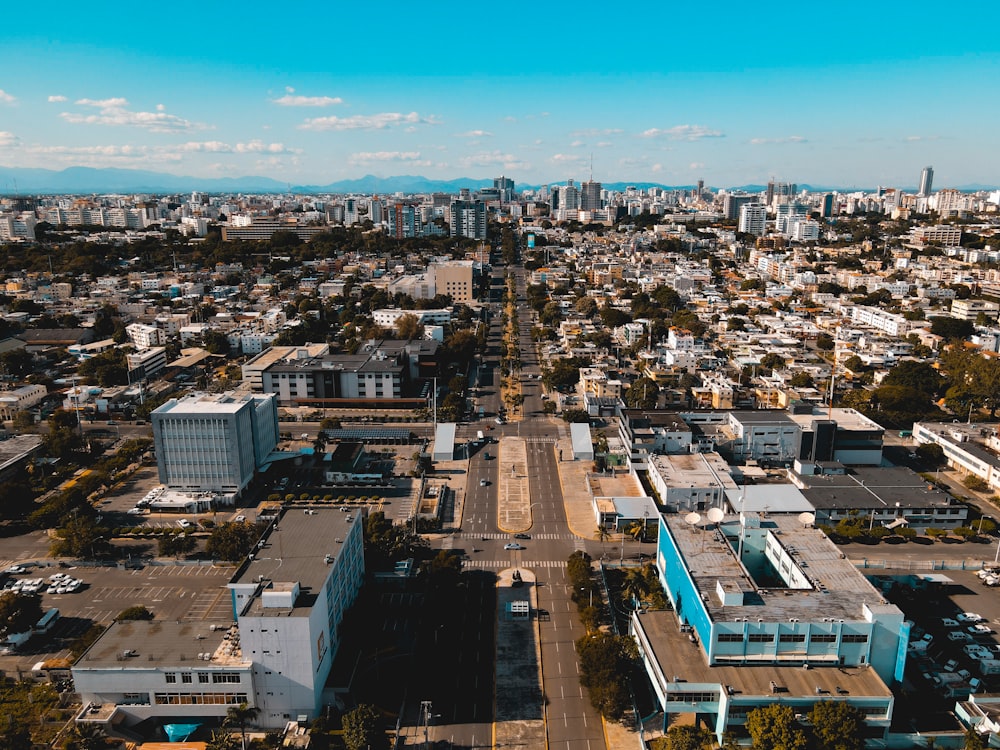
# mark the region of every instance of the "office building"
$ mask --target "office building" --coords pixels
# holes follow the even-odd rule
[[[603,207],[602,194],[602,183],[591,180],[581,183],[580,196],[580,210],[587,211],[597,211]]]
[[[195,393],[180,399],[172,399],[152,412],[151,419],[160,482],[173,489],[201,492],[240,493],[254,477],[255,472],[265,464],[278,443],[277,398],[272,394],[238,396],[231,394],[213,394]]]
[[[779,701],[804,714],[821,700],[845,701],[864,713],[868,738],[885,740],[891,721],[895,701],[890,686],[903,678],[910,629],[901,610],[890,604],[820,530],[805,526],[796,515],[743,513],[738,517],[721,515],[719,522],[665,515],[660,517],[656,566],[674,611],[647,611],[639,606],[632,615],[631,630],[667,725],[683,715],[705,722],[720,743],[726,731],[745,741],[747,712]]]
[[[167,335],[165,331],[155,326],[138,323],[134,323],[126,326],[126,333],[132,343],[139,349],[145,349],[163,346],[166,342]]]
[[[232,617],[217,623],[200,618],[180,621],[122,621],[113,623],[73,666],[74,686],[87,710],[87,722],[134,727],[141,722],[221,724],[229,708],[244,703],[260,711],[252,725],[275,730],[303,716],[308,722],[323,712],[323,691],[340,644],[340,625],[347,610],[353,604],[364,579],[363,518],[328,508],[289,509],[263,536],[250,559],[243,564],[228,583],[232,598]]]
[[[500,201],[505,204],[509,203],[513,200],[515,193],[515,184],[512,179],[501,176],[493,179],[493,188],[498,191]]]
[[[723,213],[726,219],[737,220],[740,218],[740,210],[745,205],[757,204],[759,200],[758,196],[740,192],[726,193],[723,198]]]
[[[920,183],[918,195],[924,197],[930,196],[932,189],[934,172],[933,171],[933,167],[927,166],[921,171]]]

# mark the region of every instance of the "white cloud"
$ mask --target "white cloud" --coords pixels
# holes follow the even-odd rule
[[[585,158],[579,155],[558,153],[550,156],[550,161],[556,163],[577,163],[585,161]]]
[[[51,95],[46,99],[50,103],[59,103],[67,101],[67,97],[62,95]]]
[[[361,152],[353,154],[348,159],[349,163],[360,165],[362,164],[399,162],[412,166],[429,167],[434,163],[430,160],[423,160],[419,151],[406,152],[394,151],[381,151],[377,152]]]
[[[707,127],[699,125],[678,125],[667,129],[652,128],[647,130],[642,133],[642,137],[649,138],[657,138],[662,137],[672,140],[695,141],[705,138],[712,138],[725,137],[721,131],[711,129]]]
[[[290,149],[281,143],[268,143],[255,139],[245,143],[229,144],[221,141],[189,142],[177,147],[180,151],[189,152],[222,153],[234,153],[239,154],[256,153],[281,154],[300,153],[298,149]]]
[[[585,141],[577,140],[570,143],[570,147],[576,148],[581,147],[586,145]]]
[[[608,141],[600,141],[595,144],[596,147],[601,148],[605,148],[610,147],[614,145],[612,142]]]
[[[794,144],[808,142],[804,136],[793,136],[770,138],[754,138],[749,141],[753,145],[782,144]]]
[[[904,140],[908,142],[933,141],[939,140],[941,136],[935,135],[926,136],[916,135],[905,136]]]
[[[109,108],[120,108],[128,105],[127,99],[119,97],[97,100],[86,98],[80,99],[75,102],[77,105],[97,107],[102,109]]]
[[[491,132],[479,129],[476,129],[456,134],[456,137],[471,138],[493,137],[493,133]]]
[[[650,168],[651,173],[657,173],[662,172],[663,168],[662,164],[658,163],[654,163]]]
[[[74,124],[85,124],[119,126],[132,126],[158,133],[179,132],[200,129],[205,127],[163,111],[163,105],[157,105],[157,112],[135,112],[127,109],[128,101],[121,97],[100,100],[80,99],[75,102],[77,105],[97,108],[100,113],[88,115],[63,111],[60,115],[65,121]]]
[[[513,170],[516,169],[529,169],[531,165],[513,154],[508,154],[498,151],[480,152],[476,154],[465,156],[459,160],[460,165],[465,168],[474,167],[501,166],[505,169]]]
[[[688,165],[689,170],[700,170],[705,168],[705,164],[700,162],[693,162]]]
[[[405,114],[392,112],[369,115],[356,115],[344,117],[331,116],[307,119],[303,124],[299,125],[299,129],[319,131],[376,130],[384,129],[396,125],[435,124],[436,120],[432,118],[424,118],[415,112]]]
[[[624,131],[620,129],[614,128],[589,128],[574,131],[570,133],[571,137],[593,137],[606,136],[620,134]]]
[[[20,139],[15,134],[5,131],[0,131],[0,148],[9,148],[18,146],[20,143]]]
[[[17,100],[17,98],[1,89],[0,90],[0,103],[7,104],[14,104]]]
[[[323,107],[342,104],[344,100],[340,97],[293,95],[294,89],[289,89],[287,94],[279,98],[270,101],[280,106],[293,107]]]

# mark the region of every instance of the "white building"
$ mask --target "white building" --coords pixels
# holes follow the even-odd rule
[[[446,325],[450,323],[451,317],[451,311],[447,308],[431,310],[421,310],[383,309],[372,311],[373,319],[376,325],[388,329],[393,329],[400,318],[407,314],[415,316],[421,325]]]
[[[43,400],[48,392],[45,386],[29,384],[10,390],[0,392],[0,419],[7,420],[11,419],[16,412],[23,411],[30,408]]]
[[[738,229],[741,232],[751,234],[759,237],[764,235],[766,227],[767,215],[766,208],[758,203],[740,206],[740,211]]]
[[[331,509],[300,508],[288,510],[261,540],[254,553],[229,582],[233,605],[232,617],[217,623],[194,618],[178,622],[130,621],[113,623],[73,666],[74,683],[84,706],[80,721],[131,727],[148,718],[166,719],[186,717],[221,723],[230,707],[244,703],[260,711],[253,724],[274,730],[301,716],[312,721],[323,709],[323,691],[340,643],[340,625],[364,580],[363,520]]]
[[[126,359],[130,375],[130,382],[136,382],[140,379],[153,377],[167,366],[166,349],[160,346],[140,350],[134,353],[127,354]]]
[[[854,306],[851,311],[852,322],[858,324],[865,325],[884,332],[890,336],[899,337],[905,336],[915,325],[901,315],[891,313],[877,308],[865,306]]]
[[[167,336],[165,331],[154,326],[138,323],[134,323],[126,326],[126,333],[134,345],[139,348],[143,349],[165,345]]]
[[[172,399],[152,412],[151,418],[160,482],[174,489],[190,491],[241,492],[278,444],[277,402],[274,394],[236,395],[194,393],[179,400]]]

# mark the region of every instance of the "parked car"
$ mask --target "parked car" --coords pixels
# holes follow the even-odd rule
[[[977,623],[967,627],[967,631],[975,635],[990,635],[993,631],[989,626],[983,623]]]
[[[950,618],[942,618],[942,626],[946,628],[955,628],[960,626],[960,623],[954,619]]]
[[[981,622],[984,618],[980,615],[976,613],[970,612],[964,612],[957,615],[956,619],[961,622],[968,623],[976,623]]]
[[[978,644],[968,644],[963,647],[963,652],[970,658],[978,660],[991,658],[992,652],[985,646]]]
[[[185,519],[181,519],[177,522],[180,527],[185,529],[190,528],[193,524],[189,520]]]
[[[973,639],[968,633],[961,631],[953,631],[948,633],[947,639],[954,642],[969,642]]]
[[[949,672],[953,672],[959,665],[958,661],[954,659],[949,659],[943,666],[944,670]]]

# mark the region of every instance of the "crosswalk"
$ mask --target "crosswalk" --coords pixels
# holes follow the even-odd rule
[[[462,533],[457,535],[459,539],[472,540],[509,540],[513,538],[513,534],[505,533],[487,533],[483,534],[467,533]],[[579,538],[569,534],[543,533],[532,533],[529,537],[533,540],[576,540]]]
[[[555,569],[568,567],[566,561],[531,561],[523,560],[515,562],[511,560],[487,560],[473,559],[463,561],[463,568],[470,569],[503,569],[513,567],[536,569]]]

